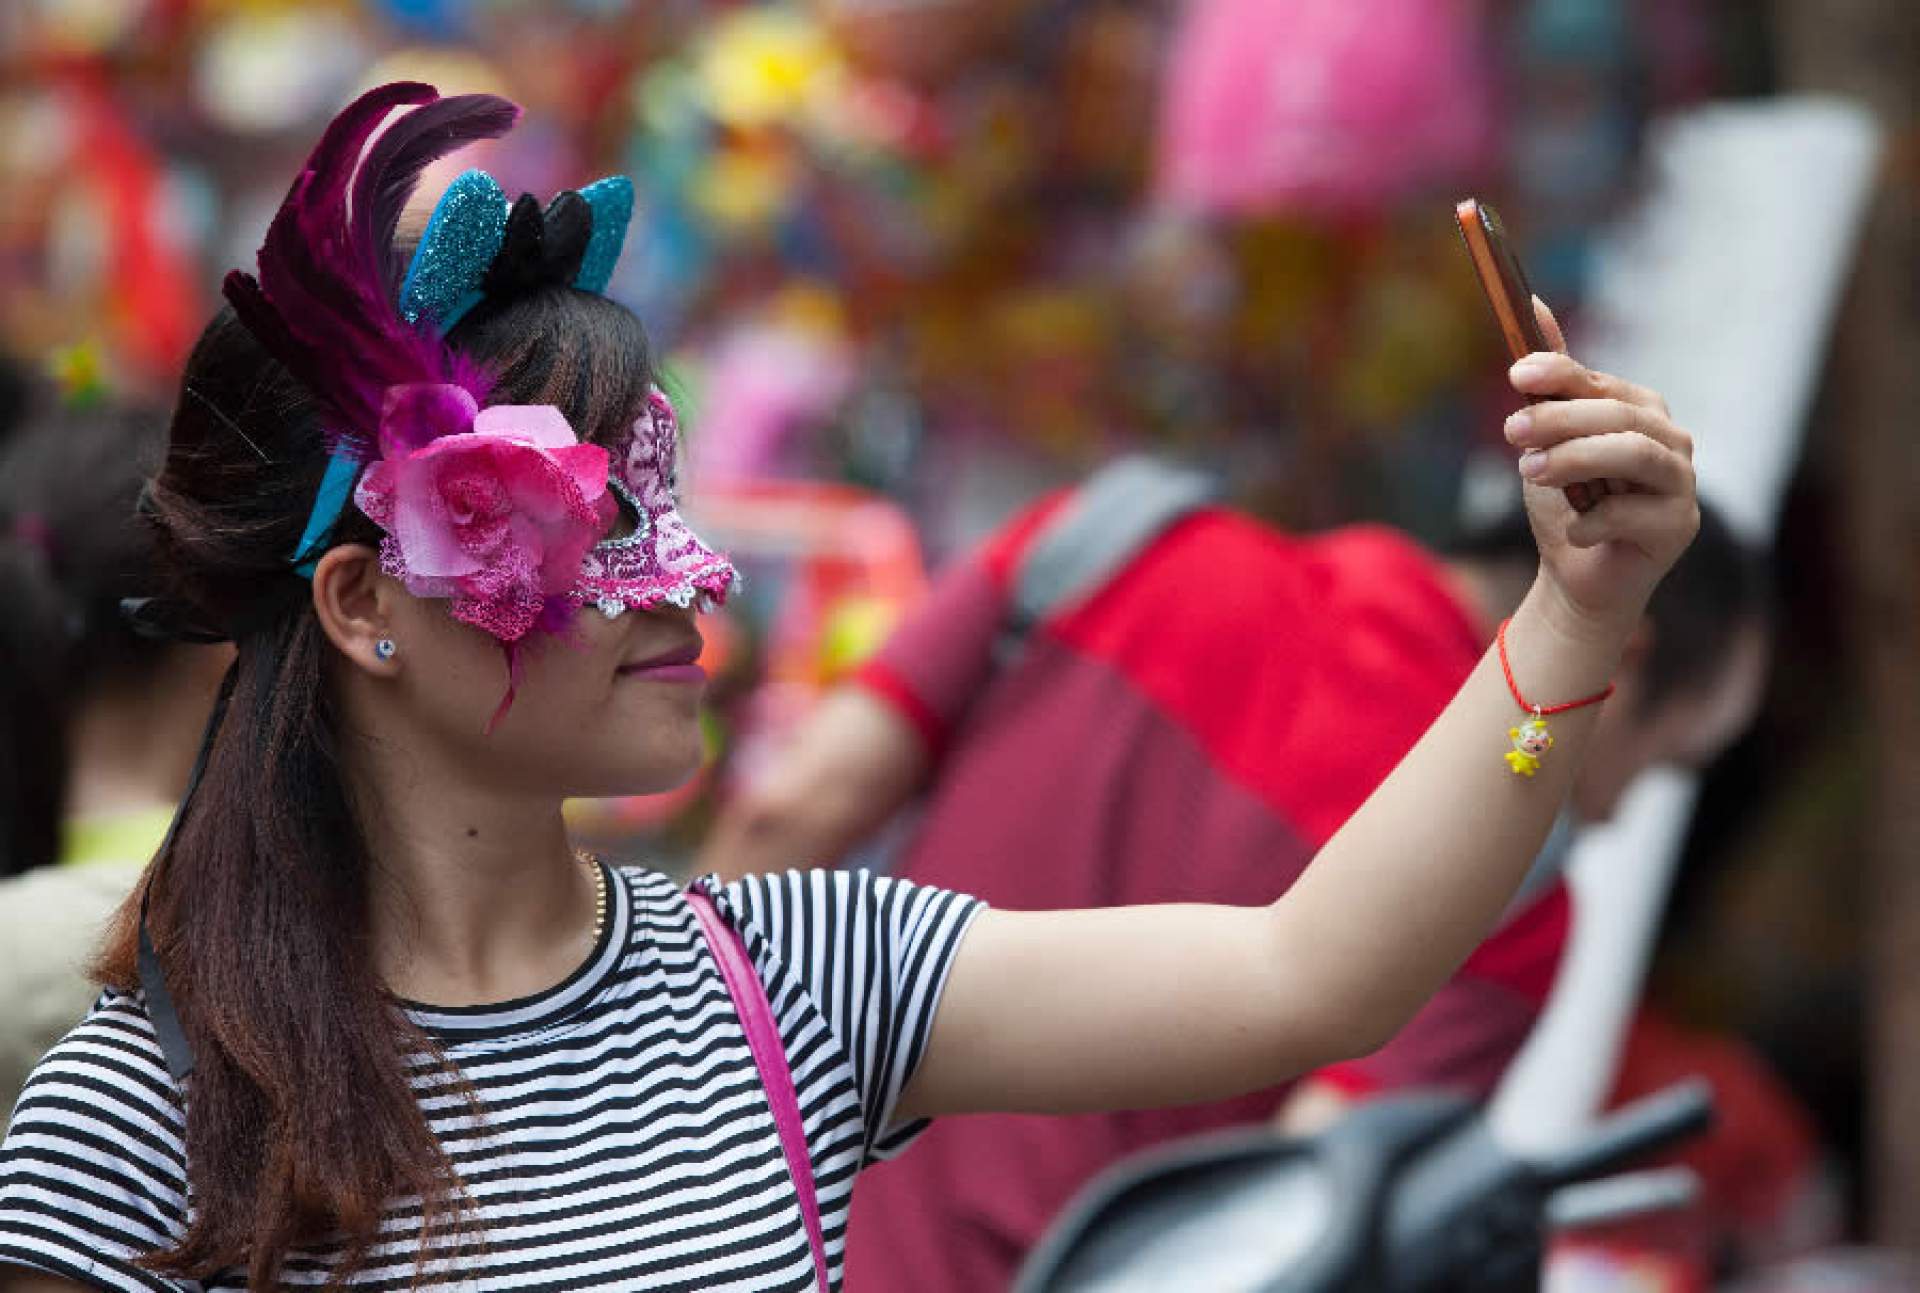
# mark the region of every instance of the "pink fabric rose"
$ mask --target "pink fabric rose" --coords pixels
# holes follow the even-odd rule
[[[355,496],[358,507],[388,534],[382,545],[383,566],[417,596],[450,598],[454,616],[513,644],[535,627],[555,599],[563,600],[580,572],[582,559],[614,518],[615,505],[608,491],[608,454],[601,446],[581,444],[556,407],[504,405],[472,413],[471,430],[440,433],[430,439],[403,425],[382,426],[382,444],[397,450],[409,440],[419,446],[377,460],[362,477]],[[386,413],[396,424],[430,420],[436,432],[466,414],[441,392],[412,386],[390,393]]]

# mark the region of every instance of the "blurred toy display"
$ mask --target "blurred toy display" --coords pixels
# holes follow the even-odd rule
[[[1157,170],[1162,198],[1178,206],[1254,216],[1302,213],[1366,218],[1391,205],[1490,177],[1495,142],[1492,63],[1482,7],[1443,0],[1321,0],[1279,5],[1266,0],[1220,0],[1188,9],[1175,37],[1167,71]]]
[[[1541,231],[1527,246],[1562,307],[1577,307],[1582,242],[1631,173],[1637,122],[1648,106],[1632,14],[1611,0],[1357,5],[1318,0],[1184,5],[1088,0],[1043,4],[877,6],[822,2],[730,6],[640,76],[632,162],[648,195],[644,257],[624,287],[677,355],[738,357],[743,331],[762,354],[835,352],[853,361],[844,397],[787,419],[777,471],[871,482],[913,506],[937,551],[964,542],[974,521],[923,481],[955,473],[1079,468],[1122,446],[1147,442],[1230,462],[1278,519],[1305,526],[1382,515],[1434,537],[1450,526],[1468,448],[1500,413],[1496,355],[1443,213],[1446,199],[1470,188],[1512,198],[1516,227]],[[877,385],[926,437],[879,464],[846,456],[875,439],[856,424]],[[772,450],[763,426],[730,420],[706,426],[705,459],[738,467]],[[1536,113],[1541,59],[1579,91]],[[1578,184],[1528,184],[1533,160],[1579,170]],[[832,299],[832,312],[783,309],[794,294]]]
[[[206,298],[183,235],[189,199],[118,100],[99,79],[79,69],[30,93],[0,98],[0,155],[4,155],[8,202],[0,220],[0,256],[9,267],[0,301],[0,324],[15,352],[38,357],[86,342],[97,380],[103,366],[154,384],[172,378],[200,324]]]
[[[1702,94],[1713,80],[1702,0],[1651,6],[1616,0],[1228,0],[1005,0],[874,5],[863,0],[584,0],[450,5],[437,0],[149,0],[119,5],[26,4],[0,27],[0,60],[17,73],[0,103],[0,173],[9,178],[7,344],[38,354],[99,332],[109,365],[159,377],[190,338],[217,268],[243,255],[274,196],[254,187],[265,161],[360,83],[401,72],[509,92],[554,126],[485,161],[510,182],[543,192],[594,171],[630,169],[643,188],[638,244],[614,290],[639,308],[676,366],[710,392],[697,471],[861,481],[905,502],[939,552],[964,541],[972,524],[928,478],[1049,464],[1070,472],[1121,446],[1145,441],[1232,462],[1279,520],[1316,525],[1368,513],[1432,535],[1447,526],[1468,446],[1490,424],[1492,345],[1444,219],[1443,200],[1469,188],[1508,198],[1544,290],[1576,304],[1583,236],[1631,174],[1638,121],[1659,96]]]

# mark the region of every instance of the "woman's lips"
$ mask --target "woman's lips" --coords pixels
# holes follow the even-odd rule
[[[704,683],[708,676],[704,668],[697,664],[624,665],[616,671],[623,677],[665,683],[690,684]]]
[[[689,684],[704,683],[707,679],[706,671],[697,662],[704,644],[697,641],[643,660],[622,664],[616,671],[620,676],[658,682]]]

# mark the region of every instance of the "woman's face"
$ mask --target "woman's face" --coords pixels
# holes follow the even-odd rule
[[[593,797],[659,792],[674,787],[698,769],[702,755],[699,709],[706,677],[695,663],[702,645],[693,612],[667,607],[609,617],[584,607],[564,633],[531,635],[519,650],[519,681],[512,704],[489,733],[488,724],[509,688],[507,657],[494,637],[453,620],[444,601],[408,597],[396,582],[392,633],[400,666],[392,678],[396,713],[368,715],[375,726],[413,729],[409,737],[457,766],[462,778],[516,796]]]
[[[494,722],[509,689],[508,652],[494,635],[457,620],[432,579],[422,588],[412,573],[389,575],[363,563],[338,594],[351,600],[354,583],[374,579],[371,598],[362,593],[361,639],[336,636],[336,646],[363,662],[372,645],[364,633],[374,624],[386,626],[398,650],[393,661],[350,686],[349,709],[355,724],[437,778],[505,797],[594,797],[656,792],[675,787],[697,769],[703,752],[697,712],[706,680],[696,664],[702,645],[692,614],[660,599],[724,600],[738,578],[724,556],[702,544],[679,515],[673,480],[680,435],[671,402],[656,386],[609,450],[608,487],[618,503],[599,542],[587,551],[567,594],[581,607],[560,632],[532,631],[515,647],[514,698]],[[425,492],[409,515],[426,532],[469,507],[473,477],[491,479],[499,488],[485,497],[537,509],[541,499],[521,500],[522,479],[510,489],[497,461],[487,458],[469,472],[424,477]],[[492,416],[561,421],[555,407],[483,409],[473,421]],[[373,519],[392,535],[407,529],[398,513]],[[355,563],[375,557],[372,548],[353,544]],[[348,554],[337,549],[321,561],[345,566]],[[570,426],[556,433],[568,448],[554,452],[573,452]],[[333,594],[316,584],[316,606]],[[445,541],[458,548],[465,539],[450,533]],[[363,618],[370,606],[386,618]]]
[[[1571,806],[1581,821],[1597,823],[1611,820],[1631,783],[1642,772],[1656,765],[1697,770],[1706,768],[1750,726],[1762,702],[1771,652],[1766,630],[1757,621],[1742,625],[1718,670],[1707,683],[1670,698],[1647,713],[1640,702],[1644,683],[1639,662],[1621,668],[1616,697],[1602,710],[1599,725],[1571,792]]]

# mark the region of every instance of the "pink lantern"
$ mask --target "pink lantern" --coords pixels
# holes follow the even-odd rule
[[[1189,0],[1171,49],[1159,130],[1158,189],[1164,202],[1208,214],[1364,215],[1408,194],[1470,182],[1486,167],[1494,140],[1492,67],[1480,0]]]

